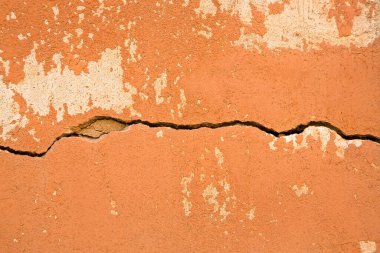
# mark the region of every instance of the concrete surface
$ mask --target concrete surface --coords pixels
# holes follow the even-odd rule
[[[48,0],[35,1],[5,0],[0,3],[0,215],[0,252],[351,252],[376,253],[380,242],[380,100],[380,2],[376,0],[180,0],[143,1],[139,0],[56,1]]]

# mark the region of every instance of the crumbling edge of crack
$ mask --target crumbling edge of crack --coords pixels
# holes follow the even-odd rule
[[[236,120],[217,123],[205,122],[194,124],[177,124],[169,122],[151,122],[144,120],[136,120],[126,121],[121,119],[108,116],[96,116],[74,128],[79,129],[85,129],[100,120],[110,120],[122,124],[126,127],[134,125],[144,125],[153,128],[161,128],[159,127],[169,128],[177,130],[194,130],[202,128],[207,128],[214,129],[235,126],[244,126],[253,127],[273,136],[276,137],[286,136],[294,134],[300,134],[307,128],[312,126],[317,127],[325,127],[334,131],[344,139],[347,140],[352,140],[356,139],[370,141],[380,144],[380,137],[369,134],[355,134],[349,135],[344,133],[342,130],[328,122],[322,121],[311,121],[307,123],[299,125],[289,130],[279,132],[254,121],[246,121]],[[96,137],[94,137],[82,134],[77,131],[68,133],[64,133],[56,138],[46,150],[40,153],[31,151],[14,149],[8,146],[0,146],[0,150],[8,152],[17,155],[33,157],[44,157],[54,145],[55,143],[64,138],[75,137],[82,137],[92,139],[98,139],[109,132],[105,132]]]

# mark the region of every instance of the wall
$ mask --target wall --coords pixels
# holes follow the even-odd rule
[[[0,250],[6,252],[297,252],[376,252],[380,241],[380,114],[380,38],[380,2],[375,0],[162,0],[34,1],[4,0],[0,9],[0,215]]]

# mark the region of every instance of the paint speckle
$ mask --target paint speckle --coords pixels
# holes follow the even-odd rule
[[[217,212],[219,208],[219,204],[218,203],[217,198],[219,194],[219,193],[216,187],[213,186],[213,184],[209,184],[204,190],[202,194],[203,198],[207,201],[208,204],[213,205],[214,212]]]
[[[28,37],[24,35],[20,33],[21,34],[17,34],[19,35],[17,36],[20,41],[28,39],[26,38]]]
[[[221,166],[222,168],[222,164],[224,163],[224,158],[223,154],[219,148],[217,147],[215,147],[214,152],[215,156],[217,160],[217,162],[220,168]]]
[[[309,190],[308,186],[305,184],[304,184],[301,186],[294,185],[293,184],[292,189],[295,193],[298,196],[296,197],[301,197],[303,195],[307,195]]]
[[[186,177],[182,177],[181,182],[183,197],[182,203],[185,216],[189,216],[191,212],[192,204],[189,199],[191,194],[191,192],[189,189],[189,185],[193,179],[194,177],[194,173],[191,173],[190,175]]]
[[[110,211],[111,215],[116,216],[120,215],[119,214],[117,210],[116,209],[117,205],[116,207],[116,201],[112,200],[110,201],[111,209]]]
[[[232,213],[229,211],[227,211],[227,205],[225,201],[220,208],[219,213],[219,214],[221,217],[221,221],[225,221],[227,217],[228,216]]]
[[[36,142],[40,142],[40,139],[36,137],[36,130],[33,128],[28,131],[28,132]]]
[[[219,181],[219,183],[223,188],[225,192],[226,193],[230,191],[230,184],[225,180],[227,179],[222,179],[224,180]]]
[[[55,21],[56,20],[58,15],[59,15],[59,9],[57,5],[53,6],[52,8],[54,16]]]
[[[178,105],[177,103],[178,115],[181,119],[183,116],[183,111],[186,105],[186,98],[185,93],[183,89],[180,89],[180,102]]]
[[[14,12],[10,12],[10,14],[8,15],[6,15],[6,20],[8,21],[12,20],[16,20],[16,18],[17,18],[15,13]]]
[[[255,208],[251,208],[253,209],[250,209],[246,215],[247,215],[248,220],[252,221],[253,219],[254,221],[255,215]]]
[[[159,138],[163,138],[164,135],[163,130],[159,130],[161,131],[156,132],[156,137]]]
[[[153,86],[156,94],[155,96],[156,100],[156,104],[158,105],[163,103],[164,102],[164,98],[162,96],[162,90],[166,88],[167,86],[167,74],[164,72],[154,81]]]

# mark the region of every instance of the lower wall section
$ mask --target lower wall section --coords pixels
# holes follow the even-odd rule
[[[310,129],[299,135],[275,138],[255,128],[235,126],[217,129],[179,130],[133,126],[121,132],[113,132],[95,141],[77,137],[60,139],[43,158],[19,156],[3,152],[0,156],[0,207],[2,215],[0,225],[0,248],[2,252],[366,252],[375,252],[380,242],[380,145],[370,141],[345,141],[331,131],[324,129]]]

